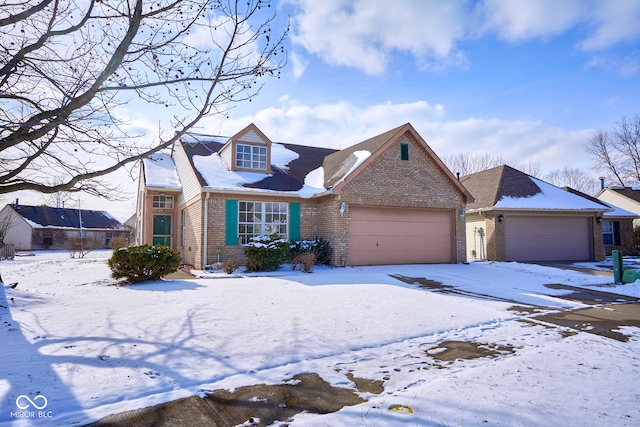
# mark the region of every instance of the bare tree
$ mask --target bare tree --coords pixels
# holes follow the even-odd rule
[[[0,219],[0,247],[4,246],[4,240],[8,232],[12,225],[14,220],[13,216],[13,212],[10,208],[6,215]]]
[[[115,197],[114,192],[100,177],[169,146],[206,116],[224,114],[236,103],[249,100],[261,90],[263,76],[278,76],[286,61],[282,44],[289,30],[271,31],[275,15],[268,0],[156,0],[152,2],[140,0],[24,0],[4,3],[0,10],[0,194],[21,190],[34,190],[44,193],[83,191],[105,197]],[[169,123],[160,124],[157,140],[147,137],[142,130],[132,130],[127,109],[148,109],[152,106],[171,109],[173,116]],[[46,182],[52,176],[63,177],[60,183]]]
[[[640,114],[629,117],[623,116],[615,125],[612,130],[596,130],[584,148],[590,156],[595,170],[606,173],[609,180],[616,182],[623,186],[628,184],[640,182]]]
[[[459,173],[463,176],[479,172],[506,164],[514,168],[533,176],[539,175],[540,171],[540,166],[535,162],[530,160],[520,161],[507,161],[501,156],[467,152],[442,156],[442,160],[453,173]]]
[[[49,249],[53,247],[61,247],[65,243],[67,239],[67,235],[65,231],[58,229],[37,229],[32,232],[32,244],[41,247],[45,249]]]
[[[598,181],[593,176],[578,168],[565,167],[562,169],[558,169],[550,172],[544,175],[542,179],[549,183],[558,187],[562,187],[567,186],[586,194],[591,195],[595,195],[599,189]]]

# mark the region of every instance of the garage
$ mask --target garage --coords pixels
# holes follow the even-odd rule
[[[453,210],[444,209],[388,208],[357,206],[351,205],[349,209],[349,261],[351,265],[415,264],[422,263],[454,263],[454,239]]]
[[[506,261],[587,261],[592,259],[592,250],[589,218],[583,217],[560,217],[508,216],[504,219],[506,246]]]

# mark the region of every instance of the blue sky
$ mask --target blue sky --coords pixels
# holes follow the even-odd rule
[[[544,173],[567,166],[589,169],[591,164],[583,147],[595,129],[610,129],[621,116],[640,113],[640,0],[487,0],[483,1],[371,0],[288,0],[274,3],[278,16],[273,29],[291,22],[291,33],[286,45],[289,61],[280,79],[267,79],[259,97],[234,108],[228,118],[214,117],[204,120],[198,132],[231,135],[253,122],[274,141],[340,148],[351,145],[409,121],[440,157],[461,152],[497,155],[509,160],[537,162]],[[86,208],[107,209],[121,220],[134,213],[135,185],[121,173],[111,178],[134,192],[128,202],[113,205],[84,196]],[[146,111],[131,114],[137,127],[148,129],[150,138],[165,114]]]

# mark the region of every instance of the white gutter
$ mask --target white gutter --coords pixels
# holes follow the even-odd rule
[[[333,188],[316,193],[310,197],[303,197],[298,194],[298,192],[289,192],[279,191],[263,190],[252,188],[246,188],[246,190],[238,189],[220,189],[208,187],[203,187],[202,191],[208,194],[212,193],[221,194],[226,194],[245,195],[250,194],[258,196],[290,197],[307,200],[318,198],[324,196],[334,194]]]
[[[208,245],[208,202],[211,193],[207,192],[205,197],[204,214],[204,227],[203,234],[204,232],[203,241],[204,248],[203,251],[203,270],[206,270],[207,261],[208,261],[207,257]]]

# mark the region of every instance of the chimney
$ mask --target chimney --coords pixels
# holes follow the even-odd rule
[[[601,185],[601,190],[605,188],[605,177],[599,177]]]
[[[64,210],[64,200],[62,200],[62,207]]]
[[[15,209],[18,210],[19,210],[19,198],[16,198],[15,203]]]
[[[460,172],[458,172],[456,174],[458,182],[460,179]]]

